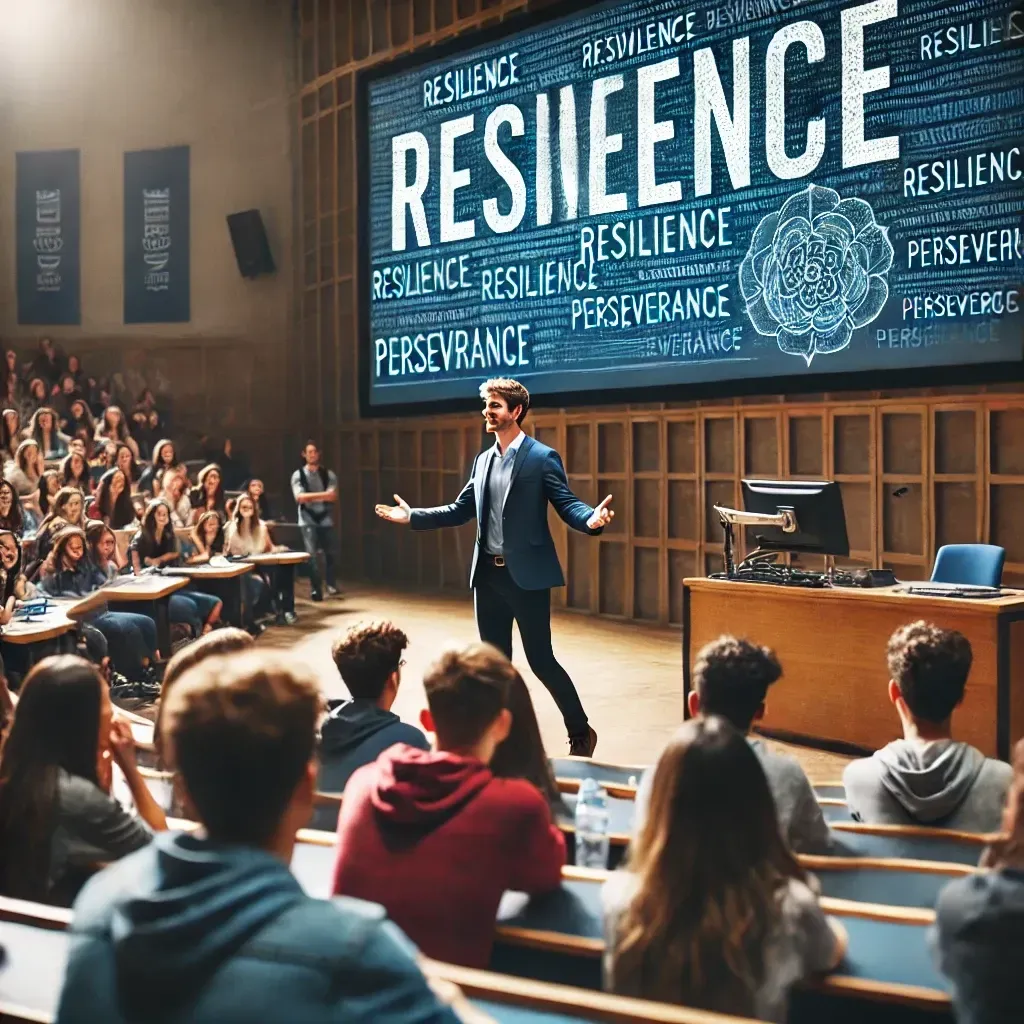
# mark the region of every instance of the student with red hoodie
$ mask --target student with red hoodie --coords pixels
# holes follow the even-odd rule
[[[429,708],[420,717],[425,730],[436,735],[436,750],[431,753],[400,744],[385,750],[376,761],[357,770],[348,781],[338,823],[338,843],[333,892],[378,902],[426,955],[450,963],[483,968],[489,963],[499,902],[506,889],[536,894],[558,888],[565,857],[564,840],[541,793],[525,779],[495,779],[488,766],[497,746],[507,737],[511,725],[510,688],[516,671],[502,653],[487,644],[475,644],[461,651],[447,651],[423,678]]]

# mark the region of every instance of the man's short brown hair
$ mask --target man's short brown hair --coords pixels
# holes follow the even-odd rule
[[[280,655],[255,650],[207,659],[182,675],[169,695],[162,713],[162,740],[211,839],[261,846],[273,835],[315,751],[320,695],[313,675]]]
[[[465,648],[448,650],[428,669],[423,681],[429,707],[440,745],[447,748],[466,749],[477,744],[488,728],[508,705],[510,689],[517,670],[499,650],[489,644],[477,643]]]
[[[492,378],[482,384],[479,391],[481,399],[486,401],[489,395],[496,395],[505,400],[510,412],[519,405],[521,411],[517,417],[517,424],[521,425],[527,414],[530,404],[530,396],[526,387],[516,380],[509,378]]]
[[[943,629],[921,619],[895,630],[887,644],[887,659],[890,678],[898,684],[904,700],[913,716],[927,722],[938,723],[946,721],[962,700],[973,657],[970,642],[959,631]]]
[[[389,621],[356,625],[332,645],[332,657],[337,668],[352,697],[373,700],[379,700],[389,676],[399,669],[402,655],[409,642],[406,634]]]
[[[780,678],[783,669],[772,649],[729,635],[724,635],[700,648],[695,658],[692,675],[692,682],[699,696],[702,715],[718,715],[725,718],[737,729],[745,733],[750,729],[755,716],[766,697],[768,688]]]

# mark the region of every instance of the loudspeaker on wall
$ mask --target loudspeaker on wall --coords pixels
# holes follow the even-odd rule
[[[256,208],[229,214],[226,218],[239,270],[243,277],[254,278],[262,274],[273,273],[276,269],[260,212]]]

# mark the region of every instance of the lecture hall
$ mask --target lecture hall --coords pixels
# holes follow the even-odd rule
[[[20,1024],[755,1024],[1020,1024],[1024,1003],[1024,13],[1014,0],[2,0],[0,21],[0,771],[0,1020]]]

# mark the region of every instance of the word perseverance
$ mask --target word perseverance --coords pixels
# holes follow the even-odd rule
[[[639,293],[623,293],[572,300],[571,311],[572,329],[626,329],[667,323],[706,319],[711,320],[731,317],[728,309],[730,285],[726,284]]]
[[[529,323],[471,329],[454,329],[375,339],[376,376],[400,376],[468,370],[485,370],[504,367],[513,368],[529,365]]]
[[[1006,263],[1024,259],[1024,240],[1020,228],[1003,228],[938,236],[927,236],[909,239],[907,245],[907,268],[917,267],[944,266],[959,266],[989,263]]]
[[[903,319],[928,319],[952,317],[969,317],[1014,315],[1019,311],[1019,291],[1015,289],[993,291],[975,290],[964,294],[936,293],[932,294],[907,296],[903,298],[902,307]]]

